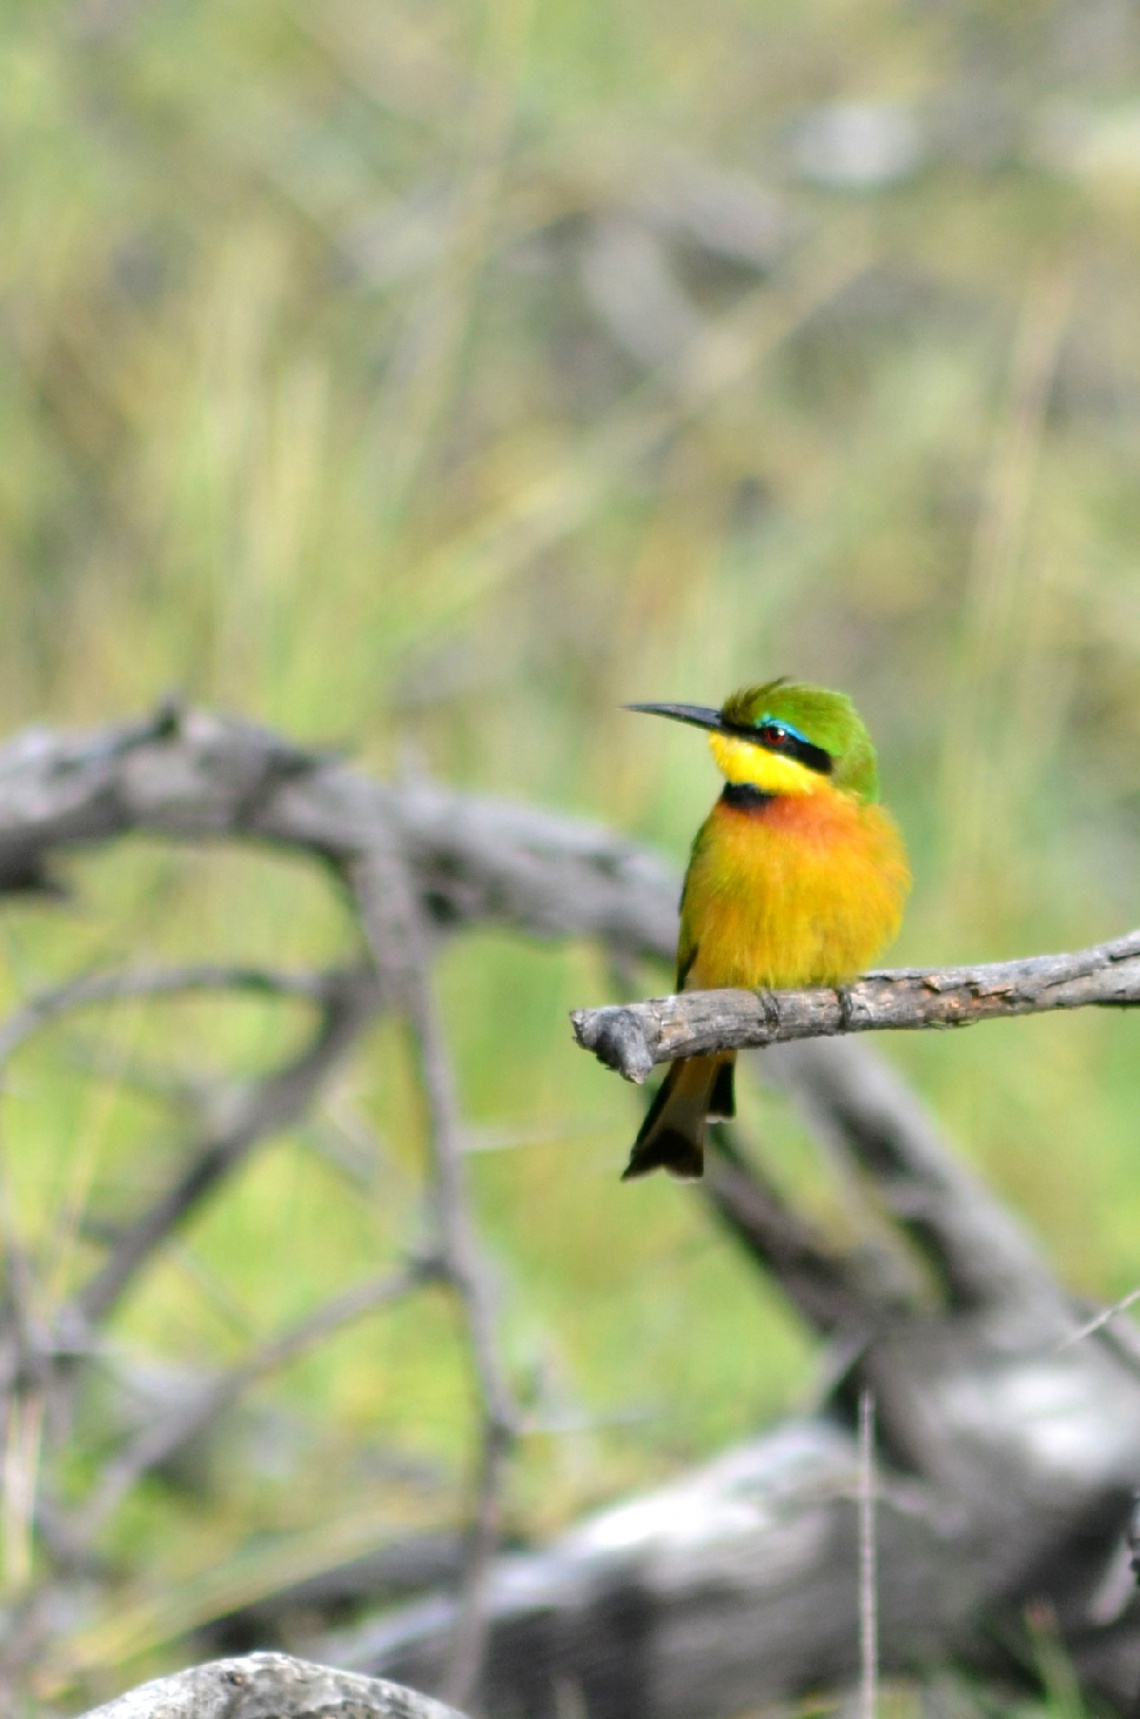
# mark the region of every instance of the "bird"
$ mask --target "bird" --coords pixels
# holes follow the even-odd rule
[[[839,985],[867,968],[896,936],[911,881],[905,844],[894,818],[878,804],[877,756],[867,729],[846,694],[783,678],[736,690],[719,709],[668,703],[639,703],[625,707],[703,728],[726,785],[694,840],[683,887],[675,989],[776,989]],[[632,1181],[660,1168],[683,1180],[699,1179],[703,1172],[706,1123],[734,1116],[734,1050],[674,1061],[645,1117],[621,1179]]]

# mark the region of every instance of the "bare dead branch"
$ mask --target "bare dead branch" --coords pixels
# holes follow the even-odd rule
[[[504,920],[543,936],[598,935],[623,958],[666,950],[674,935],[675,887],[670,870],[608,833],[506,805],[470,801],[423,783],[396,790],[377,785],[330,757],[300,751],[259,728],[203,714],[163,711],[154,722],[73,738],[33,733],[0,750],[0,888],[28,887],[60,852],[138,830],[174,840],[246,839],[306,852],[333,866],[359,895],[376,974],[352,981],[350,996],[329,995],[315,1039],[294,1063],[238,1096],[223,1124],[200,1142],[175,1184],[123,1233],[79,1300],[80,1325],[100,1322],[171,1230],[264,1136],[294,1119],[384,994],[411,1024],[432,1131],[440,1245],[470,1328],[481,1424],[481,1450],[451,1687],[473,1679],[480,1654],[482,1570],[495,1541],[503,1470],[517,1420],[495,1344],[490,1278],[481,1263],[467,1206],[458,1111],[426,975],[429,932],[477,919]],[[13,1045],[51,1012],[130,988],[95,977],[49,999],[13,1026]]]
[[[879,1660],[876,1527],[875,1518],[876,1490],[875,1451],[875,1402],[873,1392],[865,1388],[860,1392],[858,1431],[859,1474],[858,1497],[859,1519],[859,1591],[860,1719],[878,1719]]]
[[[879,1312],[900,1305],[899,1285],[888,1286],[883,1273],[873,1285],[864,1262],[831,1249],[816,1227],[789,1206],[753,1159],[744,1157],[735,1143],[735,1132],[723,1127],[713,1132],[701,1190],[728,1230],[755,1260],[776,1275],[784,1292],[810,1324],[826,1335],[866,1328]]]
[[[486,1636],[485,1586],[490,1559],[496,1549],[506,1466],[520,1422],[497,1343],[494,1299],[490,1274],[481,1256],[471,1208],[455,1082],[428,975],[427,930],[410,871],[391,846],[378,844],[353,874],[364,927],[385,987],[400,1000],[412,1035],[428,1121],[432,1155],[433,1200],[441,1263],[462,1305],[469,1335],[480,1418],[477,1475],[452,1644],[444,1686],[449,1698],[465,1702],[479,1681]]]
[[[9,1232],[4,1253],[8,1283],[7,1316],[0,1338],[0,1389],[8,1392],[8,1548],[30,1543],[30,1526],[36,1520],[55,1548],[57,1560],[72,1566],[85,1535],[83,1529],[20,1479],[33,1472],[23,1454],[29,1440],[12,1436],[33,1409],[38,1427],[49,1410],[49,1443],[53,1421],[63,1425],[75,1382],[75,1360],[98,1347],[91,1330],[172,1227],[209,1190],[210,1176],[222,1175],[261,1137],[304,1106],[340,1048],[347,1048],[346,1030],[361,1003],[379,1001],[373,975],[292,974],[208,963],[157,970],[85,975],[29,1000],[0,1027],[0,1066],[35,1030],[75,1008],[125,999],[222,990],[301,998],[320,1007],[321,1017],[314,1039],[298,1059],[240,1096],[221,1135],[216,1129],[177,1184],[121,1236],[84,1297],[46,1317],[37,1307],[32,1264],[11,1226],[6,1190],[0,1186],[0,1216]],[[109,1476],[92,1523],[96,1527],[139,1471],[136,1464],[146,1451],[132,1450],[120,1470]],[[6,1663],[19,1658],[39,1621],[35,1606],[11,1630],[5,1648]],[[198,1403],[200,1425],[247,1381],[243,1379],[219,1384],[216,1403]],[[21,1499],[28,1530],[20,1537],[14,1512]],[[178,1444],[170,1424],[160,1427],[168,1443]],[[30,1551],[22,1560],[30,1569]]]
[[[233,1100],[228,1117],[192,1149],[188,1162],[169,1188],[121,1233],[105,1261],[77,1297],[76,1312],[90,1325],[104,1318],[163,1240],[261,1140],[292,1124],[308,1109],[318,1089],[380,1007],[380,993],[372,973],[359,970],[325,976],[323,1005],[317,1029],[299,1054],[283,1067],[243,1088]]]
[[[1057,1347],[1059,1351],[1084,1340],[1097,1333],[1140,1300],[1140,1287],[1136,1287],[1109,1307],[1103,1309],[1095,1316],[1090,1318],[1058,1343]]]
[[[859,1453],[850,1413],[860,1386],[875,1391],[878,1463],[875,1473],[879,1635],[883,1674],[913,1675],[944,1656],[988,1676],[1016,1671],[1005,1651],[1028,1597],[1048,1593],[1083,1679],[1115,1702],[1133,1695],[1139,1629],[1134,1618],[1109,1631],[1090,1619],[1089,1598],[1098,1591],[1140,1468],[1140,1391],[1135,1374],[1117,1366],[1100,1333],[1060,1355],[1009,1339],[986,1320],[924,1309],[886,1325],[862,1348],[840,1401],[813,1420],[792,1418],[663,1487],[623,1500],[532,1553],[501,1557],[492,1565],[488,1601],[491,1629],[483,1693],[485,1711],[556,1712],[559,1681],[579,1684],[589,1712],[673,1719],[717,1719],[854,1679],[859,1672]],[[433,1687],[451,1637],[454,1607],[438,1593],[315,1644],[320,1657]]]
[[[3,1143],[0,1143],[0,1311],[0,1391],[26,1384],[42,1387],[45,1382],[46,1357],[51,1353],[51,1340],[36,1307],[33,1264],[16,1222]]]
[[[199,711],[162,710],[153,721],[72,736],[31,729],[0,748],[0,890],[24,888],[63,852],[102,843],[136,830],[175,841],[251,840],[302,852],[343,869],[385,842],[395,843],[410,865],[428,923],[447,928],[477,921],[507,923],[538,937],[590,936],[623,951],[667,957],[675,945],[677,880],[671,867],[605,828],[504,802],[472,798],[429,782],[384,786],[332,757],[298,749],[256,725]]]
[[[258,1348],[240,1364],[220,1375],[192,1398],[142,1429],[105,1467],[87,1501],[71,1520],[70,1529],[74,1542],[81,1548],[90,1541],[132,1486],[190,1442],[254,1384],[299,1357],[320,1340],[361,1317],[391,1304],[438,1274],[438,1263],[427,1256],[346,1291]]]
[[[0,1525],[3,1535],[0,1565],[0,1587],[9,1601],[24,1597],[31,1580],[33,1564],[32,1551],[46,1393],[39,1385],[14,1390],[8,1398],[2,1467],[0,1471]]]
[[[359,975],[333,975],[314,1035],[295,1060],[235,1097],[228,1114],[199,1140],[178,1183],[129,1227],[87,1290],[81,1311],[97,1323],[179,1220],[261,1137],[296,1117],[382,1003],[408,1020],[432,1136],[438,1242],[468,1325],[481,1430],[480,1471],[461,1590],[378,1627],[388,1652],[416,1657],[433,1680],[480,1678],[489,1711],[580,1690],[591,1711],[695,1716],[737,1710],[853,1671],[857,1595],[853,1444],[834,1420],[780,1430],[769,1450],[786,1488],[763,1458],[742,1488],[740,1457],[727,1458],[720,1492],[668,1496],[594,1533],[588,1525],[536,1561],[487,1560],[495,1541],[503,1467],[516,1420],[495,1338],[493,1280],[479,1253],[465,1181],[459,1108],[429,981],[429,953],[441,933],[474,922],[508,924],[533,936],[592,938],[631,979],[641,958],[668,959],[676,938],[676,873],[605,831],[421,783],[384,788],[332,757],[300,750],[253,726],[199,713],[164,712],[151,722],[79,737],[32,734],[0,749],[0,889],[43,887],[62,854],[137,831],[171,841],[248,841],[314,857],[350,886],[363,913],[371,961]],[[1073,1329],[1065,1298],[1019,1232],[949,1170],[928,1119],[890,1087],[855,1041],[804,1037],[886,1025],[957,1024],[992,1014],[1140,1000],[1140,934],[1082,955],[932,974],[871,975],[842,991],[741,999],[759,1037],[806,1039],[771,1056],[820,1129],[856,1162],[892,1228],[920,1247],[945,1294],[913,1302],[905,1278],[866,1276],[826,1247],[756,1179],[710,1176],[707,1190],[754,1256],[765,1259],[811,1321],[859,1347],[834,1412],[849,1419],[856,1386],[875,1389],[883,1454],[915,1478],[879,1494],[884,1669],[981,1641],[973,1620],[995,1599],[1016,1604],[1041,1569],[1060,1571],[1062,1624],[1081,1650],[1085,1596],[1134,1475],[1140,1423],[1135,1369],[1119,1364],[1111,1325],[1055,1355],[1049,1337]],[[642,1071],[677,1048],[648,1049],[636,1004],[609,1017],[632,1020],[633,1061]],[[1095,1458],[1079,1476],[1064,1464],[1090,1425]],[[1031,1438],[1009,1405],[1043,1403]],[[67,1331],[39,1335],[61,1361]],[[1116,1650],[1098,1639],[1081,1662]]]
[[[464,1719],[455,1709],[403,1686],[322,1666],[283,1654],[265,1652],[203,1664],[148,1683],[86,1714],[82,1719],[263,1719],[270,1713],[277,1719]]]
[[[212,964],[117,972],[101,971],[83,975],[27,1000],[0,1025],[0,1066],[39,1029],[71,1010],[113,1001],[163,997],[203,991],[238,991],[264,996],[295,997],[319,1005],[325,1002],[328,986],[324,976],[317,973],[298,973]]]
[[[655,1064],[735,1048],[755,1048],[786,1041],[868,1031],[960,1027],[988,1019],[1088,1006],[1133,1006],[1140,1003],[1140,930],[1076,953],[1043,955],[1010,962],[946,969],[904,969],[870,973],[847,986],[793,991],[697,990],[631,1004],[575,1011],[572,1020],[578,1043],[632,1082],[643,1082]]]
[[[765,1073],[791,1090],[815,1135],[854,1163],[895,1226],[915,1245],[953,1310],[986,1310],[1011,1332],[1018,1327],[1040,1341],[1044,1332],[1071,1328],[1067,1302],[1041,1254],[1018,1220],[953,1152],[923,1104],[885,1060],[850,1039],[803,1041],[771,1048],[764,1056]]]

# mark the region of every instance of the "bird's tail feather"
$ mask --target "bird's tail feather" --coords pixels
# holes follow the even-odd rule
[[[703,1172],[705,1130],[708,1116],[727,1117],[733,1116],[733,1054],[685,1059],[672,1064],[642,1124],[622,1180],[636,1179],[662,1167],[679,1179],[699,1179]]]
[[[708,1115],[710,1119],[725,1120],[732,1120],[735,1116],[734,1075],[735,1071],[735,1054],[718,1059],[718,1065],[709,1100]]]

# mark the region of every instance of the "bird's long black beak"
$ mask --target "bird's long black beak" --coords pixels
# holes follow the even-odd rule
[[[631,711],[655,714],[705,729],[723,730],[725,725],[720,711],[711,708],[669,703],[635,703],[623,707]]]

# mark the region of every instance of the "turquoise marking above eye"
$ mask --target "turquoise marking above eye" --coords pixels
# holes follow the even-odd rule
[[[758,729],[768,723],[776,724],[785,730],[790,736],[804,744],[810,746],[815,744],[805,734],[790,723],[786,719],[774,717],[766,712],[755,724]]]

